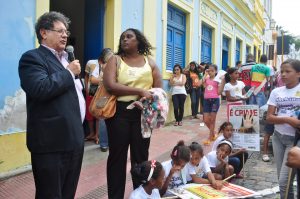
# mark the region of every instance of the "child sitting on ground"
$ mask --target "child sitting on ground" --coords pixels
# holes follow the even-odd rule
[[[237,178],[241,178],[243,177],[240,173],[244,165],[248,158],[248,154],[246,150],[247,149],[242,148],[244,149],[233,150],[231,154],[229,156],[229,164],[233,166],[234,168],[234,173],[235,173]],[[230,140],[232,139],[233,129],[233,125],[229,122],[225,122],[220,126],[219,131],[219,133],[220,135],[214,143],[212,149],[212,151],[216,150],[220,142],[225,139]]]
[[[161,190],[160,191],[161,196],[162,196],[166,193],[167,189],[173,189],[183,185],[187,183],[186,177],[186,173],[187,173],[185,165],[190,161],[190,151],[188,147],[184,143],[181,139],[178,143],[173,149],[171,153],[171,160],[162,163],[162,165],[165,171],[165,181]]]
[[[140,164],[135,165],[131,170],[131,172],[132,176],[133,176],[140,181],[141,185],[132,192],[129,198],[130,199],[157,199],[161,198],[160,196],[159,189],[161,189],[163,184],[163,181],[165,173],[163,168],[160,162],[155,161],[157,160],[153,160],[151,161],[146,161]]]
[[[191,157],[190,161],[187,165],[187,182],[197,183],[202,184],[211,184],[213,188],[220,190],[223,186],[223,182],[215,179],[214,175],[212,173],[207,159],[204,155],[202,146],[196,142],[191,142],[193,143],[189,146],[191,153]]]
[[[215,179],[220,180],[224,179],[230,176],[234,173],[234,169],[233,166],[228,163],[228,156],[231,154],[233,146],[231,141],[229,140],[223,139],[218,145],[216,151],[212,151],[206,155],[210,167],[212,172],[213,172]]]

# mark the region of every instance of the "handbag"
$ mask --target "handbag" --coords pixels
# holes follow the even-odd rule
[[[89,94],[90,96],[94,96],[97,90],[98,86],[98,84],[90,84],[89,90]]]
[[[116,102],[117,98],[116,96],[111,94],[108,92],[103,84],[104,83],[100,83],[94,96],[90,104],[89,109],[90,113],[96,118],[99,119],[107,119],[113,117],[116,111]],[[119,67],[120,67],[121,59],[120,57],[116,55],[117,67],[117,72]]]
[[[113,117],[116,111],[116,101],[117,97],[116,96],[109,93],[108,93],[103,84],[102,82],[101,85],[99,85],[97,90],[91,102],[89,109],[90,112],[95,118],[100,119],[105,119]]]

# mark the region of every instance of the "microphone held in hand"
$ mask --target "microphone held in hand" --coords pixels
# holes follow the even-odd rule
[[[75,60],[74,51],[74,47],[72,45],[68,45],[66,48],[66,52],[68,53],[68,58],[69,62],[71,62]],[[78,79],[79,77],[79,75],[77,75],[76,74],[75,79]]]
[[[68,53],[68,58],[69,62],[71,62],[75,60],[74,51],[74,47],[70,45],[69,44],[66,48],[66,52]]]

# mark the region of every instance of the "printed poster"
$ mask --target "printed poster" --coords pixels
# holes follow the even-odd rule
[[[232,140],[234,147],[234,149],[238,149],[245,148],[246,150],[253,151],[260,151],[260,147],[259,114],[259,109],[257,105],[235,105],[233,106],[229,106],[229,111],[228,109],[229,116],[229,120],[233,125],[234,132],[233,133]]]
[[[243,198],[252,197],[256,195],[257,195],[257,193],[253,191],[240,186],[229,183],[228,185],[223,186],[223,188],[221,190],[217,190],[212,187],[210,186],[212,185],[196,185],[186,188],[187,191],[191,192],[196,195],[199,196],[204,199],[230,199]]]
[[[257,192],[248,189],[238,185],[236,185],[229,183],[228,184],[223,186],[222,190],[217,190],[212,187],[211,185],[207,184],[200,184],[190,183],[192,184],[187,184],[179,188],[168,190],[170,192],[182,199],[232,199],[243,198],[247,198],[259,195]]]

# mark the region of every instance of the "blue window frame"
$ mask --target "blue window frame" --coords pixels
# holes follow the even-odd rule
[[[238,61],[240,61],[240,53],[241,41],[238,39],[236,39],[236,52],[235,63]]]
[[[202,29],[201,36],[202,34],[201,41],[201,62],[207,62],[211,63],[212,59],[212,29],[209,27],[203,24],[202,25]]]
[[[168,7],[168,11],[167,32],[167,65],[166,69],[169,70],[173,70],[173,66],[176,64],[180,64],[183,68],[185,65],[185,40],[186,36],[185,29],[186,19],[185,14],[181,11],[169,5]]]
[[[227,70],[228,62],[229,49],[229,45],[230,39],[228,37],[224,36],[223,35],[223,40],[222,44],[223,42],[222,49],[222,69],[226,71]]]

